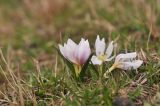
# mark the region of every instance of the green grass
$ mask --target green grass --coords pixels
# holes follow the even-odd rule
[[[23,105],[30,106],[37,105],[41,106],[52,105],[71,105],[75,106],[84,105],[103,105],[110,106],[118,104],[120,106],[120,102],[126,106],[127,104],[152,106],[156,105],[160,105],[159,101],[160,83],[160,36],[159,32],[160,22],[159,18],[160,14],[160,8],[158,4],[158,0],[152,1],[146,0],[142,1],[128,0],[123,0],[119,1],[115,0],[107,1],[103,0],[99,1],[84,0],[80,1],[68,0],[68,2],[58,2],[52,3],[48,0],[49,4],[51,7],[45,10],[44,2],[31,2],[20,1],[2,0],[0,3],[0,46],[3,53],[0,58],[0,104],[11,105]],[[103,79],[103,82],[99,81],[96,72],[100,72],[99,67],[93,67],[91,64],[86,70],[87,77],[82,82],[78,81],[71,77],[71,70],[55,48],[58,48],[58,43],[64,43],[69,38],[73,39],[74,41],[79,42],[81,37],[88,39],[93,50],[94,48],[94,44],[97,34],[105,38],[107,43],[112,40],[116,40],[117,46],[117,53],[131,52],[136,51],[140,54],[139,57],[145,62],[138,70],[126,71],[118,69],[114,70],[110,75],[108,79]],[[112,61],[103,68],[103,71],[107,70],[108,66],[111,66]]]

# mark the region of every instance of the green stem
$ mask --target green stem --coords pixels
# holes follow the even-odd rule
[[[76,77],[78,77],[81,71],[82,67],[79,65],[74,65]]]
[[[99,68],[100,72],[99,73],[99,78],[103,77],[102,76],[103,69],[102,71],[103,67],[103,65],[100,65]]]
[[[109,69],[109,70],[106,71],[103,76],[106,78],[107,78],[107,75],[113,71],[116,67],[114,63]]]
[[[103,74],[102,76],[103,72],[103,65],[100,65],[99,68],[99,81],[98,81],[101,86],[102,84],[102,78]]]

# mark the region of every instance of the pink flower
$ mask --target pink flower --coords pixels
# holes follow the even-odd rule
[[[63,56],[68,60],[73,63],[77,65],[83,66],[85,64],[89,57],[91,53],[90,45],[89,44],[88,40],[86,40],[82,38],[80,42],[78,43],[80,44],[77,44],[70,39],[68,39],[67,43],[64,44],[64,46],[60,45],[59,46],[60,51]]]

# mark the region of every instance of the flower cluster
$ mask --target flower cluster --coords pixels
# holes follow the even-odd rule
[[[105,40],[103,37],[101,40],[98,34],[96,41],[95,42],[95,55],[92,56],[91,61],[94,65],[101,65],[105,62],[108,62],[114,59],[115,62],[114,63],[105,74],[112,71],[113,70],[117,68],[119,68],[125,70],[137,69],[138,68],[142,65],[143,61],[135,58],[137,57],[137,52],[128,53],[124,53],[116,55],[118,56],[112,55],[114,50],[114,42],[112,41],[109,43],[107,49],[106,46]],[[70,39],[68,39],[67,43],[64,44],[64,47],[63,45],[59,45],[59,48],[62,55],[69,61],[73,63],[74,63],[75,66],[79,67],[79,70],[76,71],[76,73],[78,76],[81,71],[80,69],[81,69],[88,59],[91,54],[90,44],[89,44],[88,40],[86,40],[82,38],[78,45],[73,41]]]

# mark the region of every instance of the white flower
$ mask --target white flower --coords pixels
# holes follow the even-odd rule
[[[140,67],[142,65],[143,61],[141,60],[137,60],[135,59],[137,55],[137,53],[135,52],[131,52],[133,53],[120,54],[116,56],[114,65],[112,65],[116,68],[118,68],[126,70],[136,69]]]
[[[101,41],[99,36],[98,34],[95,44],[96,54],[97,55],[92,56],[92,59],[91,60],[93,64],[100,65],[105,61],[110,61],[115,57],[113,56],[111,57],[113,50],[113,41],[109,43],[109,45],[107,49],[106,48],[105,40],[104,37]]]
[[[141,60],[137,60],[135,59],[137,55],[137,53],[135,52],[131,52],[133,53],[120,54],[116,56],[114,64],[113,63],[112,67],[108,68],[110,69],[104,73],[104,77],[107,78],[107,74],[114,70],[115,68],[119,68],[125,70],[137,69],[138,68],[142,65],[143,61]]]
[[[88,40],[86,40],[82,38],[79,44],[78,45],[70,39],[68,39],[67,43],[64,44],[64,46],[60,45],[59,46],[60,51],[61,53],[65,58],[73,63],[75,63],[77,65],[83,66],[81,65],[85,64],[91,53],[90,45],[89,44]]]

